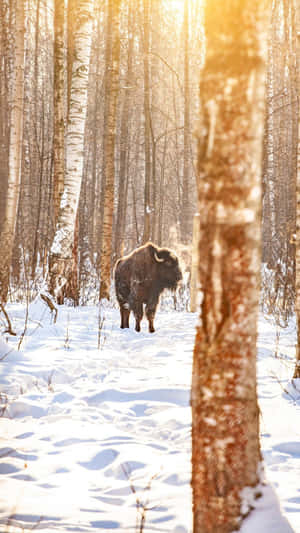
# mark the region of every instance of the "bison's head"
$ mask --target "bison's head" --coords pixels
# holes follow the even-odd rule
[[[179,265],[178,259],[175,254],[171,251],[167,249],[162,248],[160,249],[155,249],[153,255],[154,260],[158,267],[158,273],[159,281],[162,287],[174,290],[176,290],[178,282],[182,279],[182,274]]]

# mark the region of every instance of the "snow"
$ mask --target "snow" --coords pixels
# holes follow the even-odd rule
[[[24,324],[25,310],[21,304],[10,304],[7,308],[18,336],[0,344],[0,405],[2,436],[0,455],[0,531],[4,533],[28,532],[34,525],[45,533],[61,532],[138,532],[144,515],[144,531],[185,533],[192,532],[191,491],[190,487],[191,415],[189,403],[195,328],[198,319],[196,314],[159,309],[155,319],[156,333],[148,334],[146,321],[142,322],[142,333],[119,329],[119,311],[107,303],[103,312],[105,320],[100,320],[97,306],[72,308],[60,305],[56,324],[44,303],[39,300],[30,305],[28,323]],[[263,497],[253,499],[253,491],[245,490],[245,508],[256,507],[243,522],[241,533],[300,533],[300,426],[299,422],[300,394],[300,380],[292,381],[295,335],[293,324],[281,333],[275,358],[276,329],[261,316],[259,326],[258,388],[261,413],[261,441],[267,482],[262,481],[260,489]],[[16,350],[25,324],[26,330],[20,350]],[[213,428],[216,420],[207,418],[207,423]]]
[[[66,228],[61,228],[56,231],[53,242],[51,248],[51,253],[59,255],[62,254],[62,244],[64,240],[67,236],[67,231],[64,229]]]

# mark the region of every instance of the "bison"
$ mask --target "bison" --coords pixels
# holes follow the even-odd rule
[[[119,259],[116,264],[114,271],[116,296],[120,307],[121,321],[121,328],[129,328],[129,320],[130,312],[133,312],[136,321],[135,330],[140,332],[140,324],[143,317],[143,304],[145,304],[145,310],[149,325],[149,332],[154,332],[154,318],[160,295],[165,288],[175,290],[179,281],[183,278],[176,255],[170,250],[166,248],[160,248],[148,241],[148,243],[136,249],[130,254]]]

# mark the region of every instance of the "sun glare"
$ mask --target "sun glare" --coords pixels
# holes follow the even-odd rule
[[[166,7],[176,15],[176,17],[182,18],[183,17],[184,7],[185,0],[165,0],[165,3]]]

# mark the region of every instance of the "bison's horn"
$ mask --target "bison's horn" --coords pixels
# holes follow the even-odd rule
[[[154,257],[157,262],[164,262],[164,259],[163,258],[159,258],[156,252],[154,252]]]

